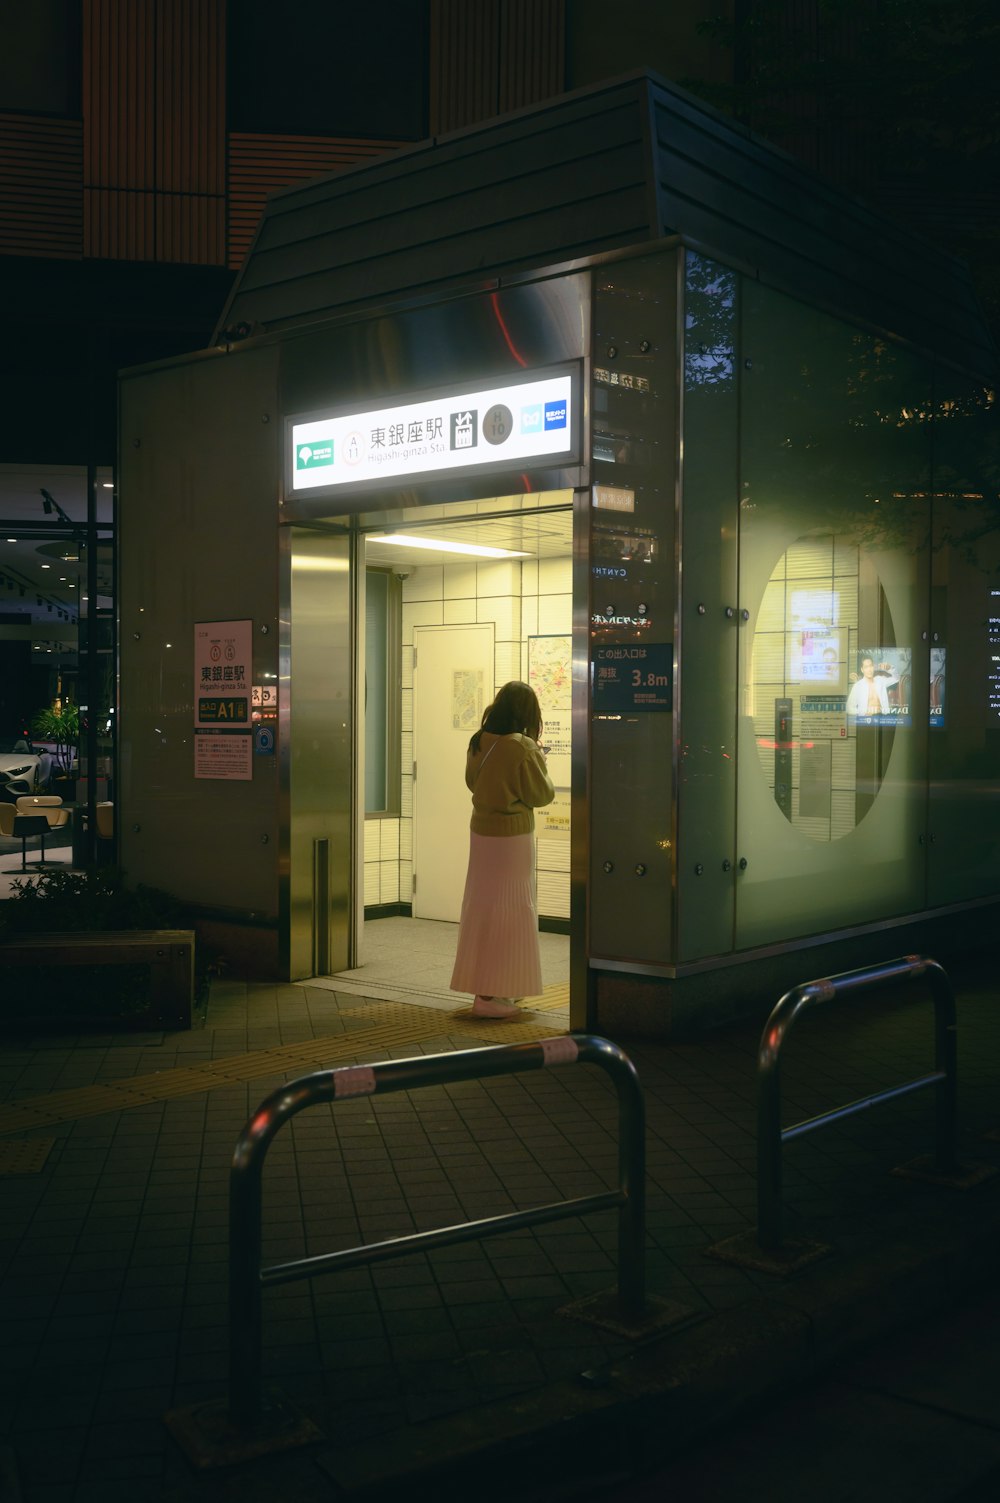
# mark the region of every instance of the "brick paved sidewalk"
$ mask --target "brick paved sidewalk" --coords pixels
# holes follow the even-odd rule
[[[358,999],[311,986],[215,985],[204,1027],[182,1035],[6,1042],[0,1084],[7,1104],[58,1099],[66,1119],[22,1127],[8,1114],[1,1144],[45,1161],[1,1174],[0,1442],[16,1465],[23,1503],[294,1497],[300,1503],[332,1497],[338,1447],[374,1456],[410,1427],[441,1440],[479,1405],[542,1407],[544,1392],[623,1358],[628,1344],[556,1313],[568,1302],[614,1283],[615,1215],[607,1213],[269,1290],[264,1295],[265,1373],[325,1428],[324,1446],[257,1463],[233,1476],[196,1477],[162,1427],[166,1409],[225,1396],[228,1167],[234,1142],[251,1109],[280,1081],[320,1066],[468,1047],[471,1028],[423,1007],[425,1036],[395,1044]],[[279,1134],[265,1170],[264,1261],[273,1262],[596,1191],[617,1182],[617,1100],[605,1075],[586,1067],[571,1067],[310,1109]],[[774,1295],[774,1280],[707,1259],[705,1247],[754,1224],[754,1068],[759,1022],[683,1045],[626,1044],[645,1086],[649,1124],[648,1288],[702,1316],[749,1308]],[[890,1241],[928,1249],[942,1230],[973,1240],[1000,1200],[998,1181],[962,1195],[891,1177],[890,1168],[932,1146],[932,1096],[923,1091],[788,1145],[784,1155],[789,1231],[835,1244],[826,1275],[799,1274],[792,1292],[805,1303],[835,1267],[875,1262]],[[796,1025],[783,1067],[784,1121],[799,1120],[932,1068],[931,1005],[917,985],[824,1008]],[[1000,1028],[995,993],[974,977],[959,987],[960,1120],[964,1155],[1000,1163],[1000,1143],[981,1136],[1000,1122]],[[108,1111],[92,1090],[118,1085],[129,1103]],[[669,1364],[670,1334],[655,1345],[655,1361]],[[252,1079],[240,1079],[239,1059],[253,1050]]]

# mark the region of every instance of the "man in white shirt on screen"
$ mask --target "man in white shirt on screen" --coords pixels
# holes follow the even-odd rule
[[[866,717],[888,715],[890,711],[888,696],[888,683],[896,678],[883,675],[876,678],[874,659],[866,654],[861,660],[861,676],[853,685],[848,695],[846,706],[847,716]]]

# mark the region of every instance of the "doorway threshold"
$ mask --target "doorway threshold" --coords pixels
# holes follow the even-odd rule
[[[450,1011],[470,1005],[472,997],[449,989],[459,931],[457,923],[404,916],[389,916],[365,922],[362,945],[363,964],[331,975],[316,978],[309,984],[375,1000],[401,1002],[410,1001]],[[569,976],[569,937],[544,933],[539,936],[543,981],[543,994],[523,1001],[525,1009],[568,1016]]]
[[[421,988],[419,984],[397,985],[375,979],[363,980],[356,971],[331,975],[312,978],[299,984],[380,1001],[411,1002],[449,1012],[468,1005],[465,994]],[[540,1015],[545,1014],[564,1021],[569,1009],[569,982],[558,982],[545,988],[539,996],[523,999],[521,1005],[525,1011]]]

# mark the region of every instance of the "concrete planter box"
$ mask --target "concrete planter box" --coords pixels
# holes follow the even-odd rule
[[[54,1027],[98,1028],[109,1031],[190,1029],[194,996],[194,933],[188,929],[91,933],[57,932],[12,938],[0,943],[0,962],[5,980],[0,1008],[0,1027],[34,1031]],[[80,981],[74,986],[74,970]]]

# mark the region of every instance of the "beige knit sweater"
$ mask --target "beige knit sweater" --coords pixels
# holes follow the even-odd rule
[[[478,752],[468,751],[465,782],[473,794],[472,831],[479,835],[501,836],[525,834],[534,831],[534,808],[550,804],[555,794],[542,751],[528,736],[517,733],[503,736],[483,731]]]

